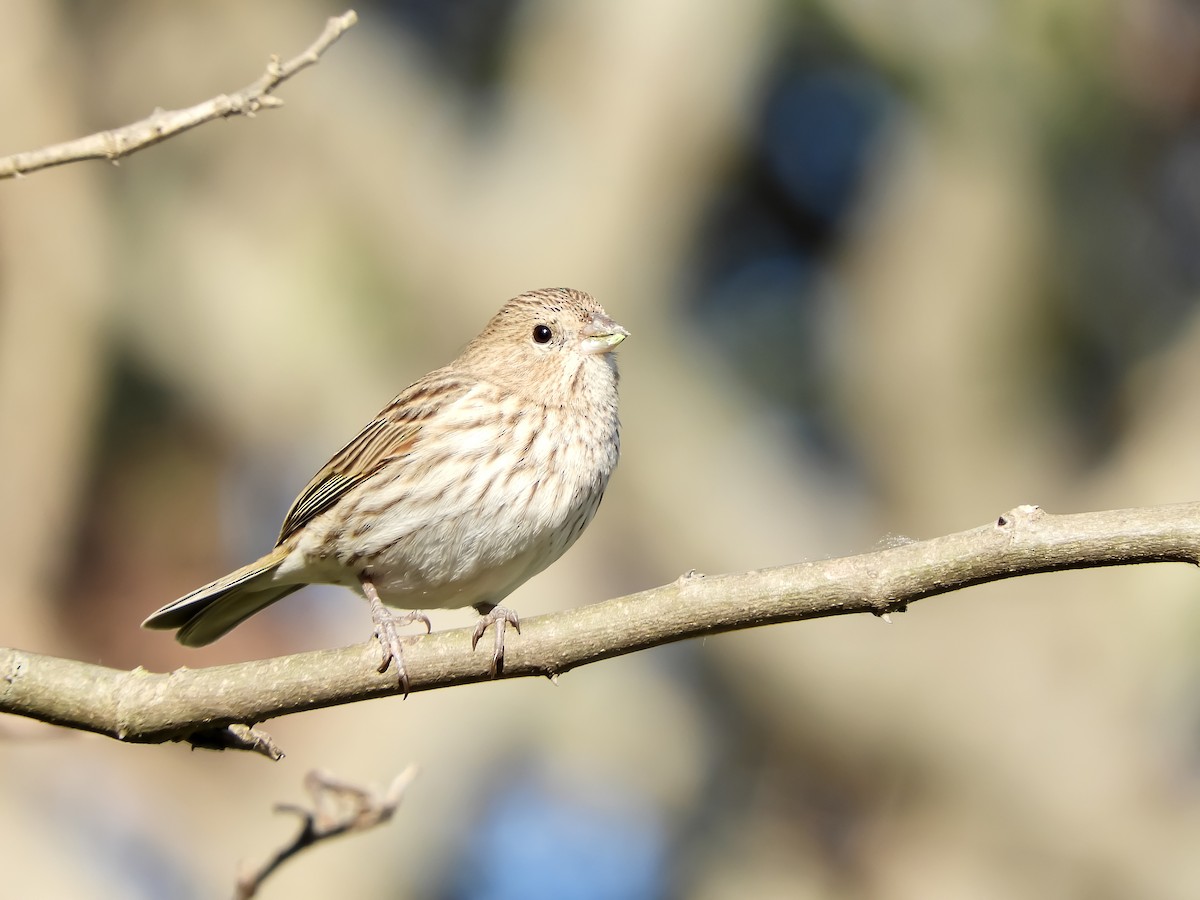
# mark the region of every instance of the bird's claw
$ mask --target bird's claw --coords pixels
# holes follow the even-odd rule
[[[392,615],[393,620],[398,626],[411,624],[419,622],[425,626],[427,635],[432,632],[432,624],[430,619],[427,615],[420,611],[412,611],[399,616]]]
[[[411,611],[399,616],[395,615],[383,604],[373,583],[365,577],[361,581],[364,593],[369,603],[375,636],[382,648],[382,657],[377,672],[385,673],[394,659],[396,664],[398,681],[405,697],[409,694],[411,685],[403,660],[402,645],[398,628],[416,622],[424,623],[427,633],[432,631],[430,618],[421,611]]]
[[[398,623],[392,615],[384,609],[384,615],[380,617],[373,616],[375,626],[374,635],[381,645],[382,653],[381,661],[376,670],[381,673],[386,672],[394,659],[396,664],[399,685],[406,697],[410,690],[410,682],[403,660],[401,641],[397,628]]]
[[[507,626],[511,625],[520,634],[520,623],[517,614],[513,611],[504,607],[497,606],[487,613],[482,615],[473,633],[471,642],[472,650],[476,649],[478,643],[490,625],[495,625],[495,639],[492,657],[489,669],[490,676],[495,678],[503,671],[504,653],[504,637]]]
[[[374,605],[372,609],[376,637],[380,642],[382,649],[382,659],[377,671],[381,673],[386,672],[392,661],[396,662],[399,683],[406,697],[410,690],[410,682],[404,665],[398,628],[418,621],[426,627],[427,634],[432,631],[430,618],[421,611],[413,611],[397,616],[380,603],[377,614]]]

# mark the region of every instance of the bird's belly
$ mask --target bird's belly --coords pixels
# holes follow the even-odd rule
[[[369,578],[385,604],[406,609],[452,608],[499,603],[507,595],[559,558],[574,542],[593,515],[599,501],[599,494],[568,518],[537,516],[505,516],[505,510],[484,504],[467,514],[414,524],[399,510],[381,510],[364,529],[353,535],[320,535],[312,528],[312,540],[303,540],[298,548],[308,580],[335,583],[359,590],[361,577]]]
[[[312,521],[298,544],[298,561],[312,579],[358,587],[361,576],[369,578],[385,603],[405,609],[446,608],[499,603],[506,595],[555,561],[570,547],[594,515],[616,459],[615,448],[596,454],[587,453],[572,466],[565,468],[555,454],[562,443],[563,428],[536,429],[528,424],[529,436],[515,435],[526,448],[523,465],[515,468],[507,458],[482,450],[447,479],[444,469],[414,454],[404,461],[406,478],[399,478],[387,472],[354,488],[337,510]]]
[[[389,605],[407,609],[440,608],[456,608],[480,604],[495,605],[532,576],[547,566],[552,560],[542,562],[540,552],[535,548],[497,565],[463,565],[452,571],[437,569],[430,571],[406,564],[406,560],[393,560],[387,552],[378,557],[365,573],[376,587],[382,600]]]
[[[386,604],[407,608],[443,608],[499,603],[504,597],[559,558],[575,539],[564,541],[562,523],[531,515],[506,516],[504,509],[491,508],[486,504],[471,512],[423,524],[420,528],[401,533],[385,514],[374,524],[371,545],[362,561],[366,563],[363,573],[370,578]]]

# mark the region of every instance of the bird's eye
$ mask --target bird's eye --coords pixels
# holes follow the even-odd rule
[[[539,324],[534,327],[532,334],[534,342],[541,344],[546,344],[552,339],[552,331],[550,327],[544,324]]]

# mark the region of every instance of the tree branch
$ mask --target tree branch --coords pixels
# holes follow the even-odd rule
[[[305,786],[312,798],[312,810],[291,804],[278,804],[276,811],[293,813],[301,817],[301,827],[296,836],[259,867],[245,870],[238,878],[235,887],[235,900],[246,900],[256,895],[263,882],[281,865],[296,854],[323,841],[349,833],[368,830],[391,820],[417,772],[416,765],[410,765],[394,779],[385,792],[373,791],[341,780],[327,773],[315,770],[309,772],[305,779]]]
[[[130,125],[32,151],[0,157],[0,179],[15,177],[40,169],[88,159],[106,159],[113,162],[206,122],[237,115],[252,117],[261,109],[281,106],[284,102],[272,94],[279,85],[303,69],[316,63],[327,48],[358,21],[356,13],[351,9],[340,16],[329,18],[322,34],[303,52],[284,63],[272,55],[265,72],[257,81],[231,94],[223,94],[186,109],[176,110],[157,110],[147,117]]]
[[[506,643],[504,677],[556,676],[578,666],[687,638],[776,623],[855,613],[882,615],[902,611],[913,601],[986,582],[1049,571],[1170,561],[1200,564],[1200,502],[1167,506],[1057,516],[1023,505],[976,529],[860,555],[732,575],[706,576],[689,573],[671,584],[605,602],[526,620]],[[273,717],[401,693],[394,672],[377,673],[379,646],[374,643],[216,667],[157,674],[139,668],[129,672],[17,650],[0,650],[0,711],[135,742],[190,741],[200,746],[225,745],[267,753],[261,732],[245,727]],[[469,628],[411,638],[404,651],[412,692],[488,680],[489,653],[471,651]]]

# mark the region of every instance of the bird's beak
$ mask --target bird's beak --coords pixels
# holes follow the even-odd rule
[[[582,331],[583,339],[581,343],[582,349],[585,353],[595,354],[611,352],[628,336],[629,332],[606,315],[596,315],[588,325]]]

